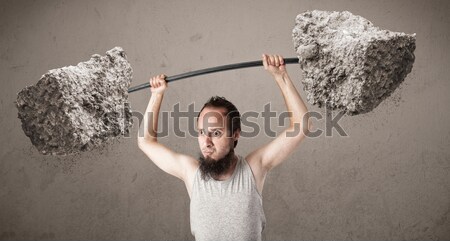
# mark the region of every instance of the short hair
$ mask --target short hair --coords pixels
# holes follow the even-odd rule
[[[227,118],[228,130],[231,130],[231,135],[236,131],[241,129],[241,117],[239,112],[235,105],[226,99],[227,98],[216,96],[212,96],[204,105],[200,111],[198,115],[198,119],[200,115],[204,108],[209,107],[223,108],[227,109],[225,114]],[[234,143],[234,147],[236,147],[238,142],[237,139]]]

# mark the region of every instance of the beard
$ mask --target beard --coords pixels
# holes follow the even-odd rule
[[[201,153],[199,156],[200,165],[199,168],[201,172],[201,178],[206,181],[207,181],[212,177],[216,177],[226,172],[230,167],[233,161],[234,153],[234,149],[231,149],[224,157],[217,160],[213,159],[214,158],[207,157],[205,158]]]

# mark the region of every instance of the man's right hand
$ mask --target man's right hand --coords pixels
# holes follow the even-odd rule
[[[150,87],[152,93],[141,124],[141,127],[138,132],[138,143],[139,147],[149,158],[154,163],[163,171],[176,177],[184,181],[190,197],[196,171],[199,165],[196,159],[187,155],[181,154],[169,148],[157,141],[158,119],[161,105],[164,97],[164,93],[167,88],[166,76],[164,74],[160,74],[149,79]]]
[[[161,74],[151,78],[149,82],[151,87],[150,89],[153,95],[154,94],[163,94],[165,91],[167,87],[167,83],[165,79],[167,76],[163,74]]]

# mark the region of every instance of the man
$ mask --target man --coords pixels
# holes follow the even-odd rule
[[[160,169],[184,181],[186,187],[191,200],[190,209],[191,231],[197,240],[260,240],[265,224],[265,218],[262,206],[262,199],[261,195],[267,173],[277,166],[291,154],[305,137],[306,133],[311,127],[307,118],[303,118],[307,112],[307,108],[291,80],[286,70],[283,58],[277,55],[262,55],[264,67],[273,77],[281,90],[290,116],[290,125],[273,140],[269,143],[253,151],[244,158],[236,154],[234,150],[240,135],[240,116],[235,106],[224,98],[214,97],[209,100],[200,112],[197,124],[198,132],[198,138],[201,154],[198,159],[174,151],[158,142],[156,132],[158,125],[158,116],[161,104],[167,85],[164,75],[159,75],[150,79],[151,89],[152,94],[146,112],[144,120],[144,137],[138,137],[139,147]]]

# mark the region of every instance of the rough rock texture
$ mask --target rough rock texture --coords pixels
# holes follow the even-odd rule
[[[30,138],[33,145],[43,154],[65,155],[88,150],[102,145],[107,141],[124,134],[128,133],[131,126],[131,111],[127,102],[128,96],[128,90],[132,77],[132,69],[122,48],[116,47],[106,52],[106,56],[93,55],[89,61],[82,62],[77,65],[50,70],[34,85],[28,86],[18,93],[17,100],[18,116],[22,121],[22,127],[26,135]]]
[[[296,18],[296,24],[293,30],[293,40],[295,49],[299,57],[300,65],[304,75],[303,82],[309,104],[316,104],[320,107],[324,105],[328,108],[344,110],[347,114],[352,115],[369,112],[377,106],[397,88],[411,70],[415,58],[414,54],[415,46],[415,34],[398,33],[380,29],[367,20],[346,11],[340,12],[319,11],[316,10],[299,14]]]

